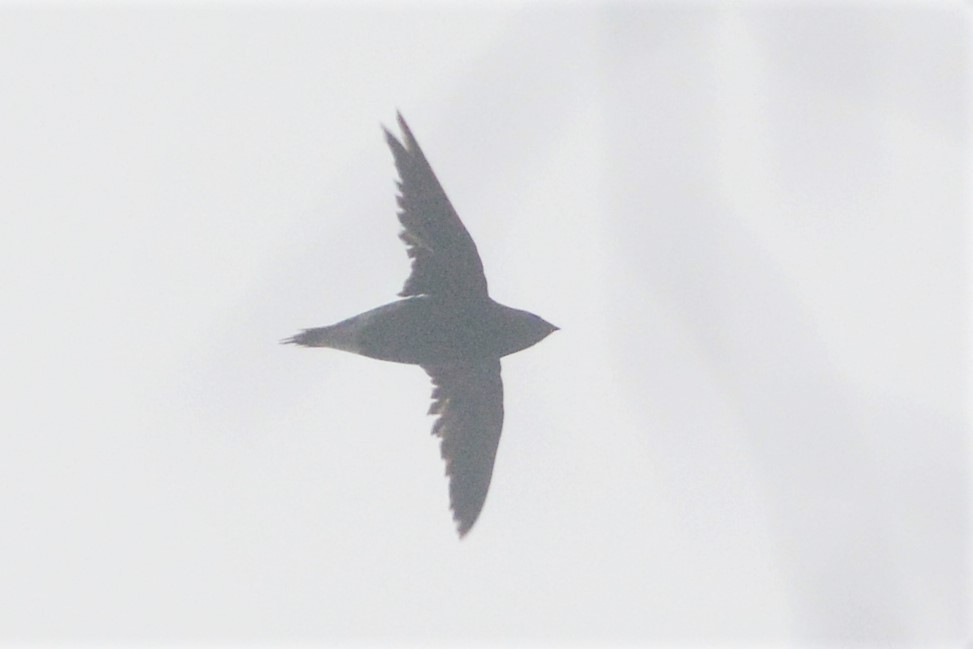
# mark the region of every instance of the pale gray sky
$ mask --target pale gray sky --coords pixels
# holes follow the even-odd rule
[[[341,642],[738,644],[742,645],[957,644],[969,637],[970,8],[963,3],[763,3],[681,5],[628,3],[368,6],[120,4],[0,8],[0,169],[3,407],[0,411],[0,642]],[[479,247],[494,298],[536,312],[563,329],[539,345],[505,360],[506,420],[490,495],[477,525],[462,543],[453,532],[442,465],[426,414],[431,386],[421,369],[276,343],[302,327],[328,324],[393,299],[409,269],[394,215],[394,168],[378,124],[392,125],[400,108]]]

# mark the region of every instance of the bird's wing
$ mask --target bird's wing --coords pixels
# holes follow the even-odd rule
[[[446,366],[424,367],[434,382],[433,402],[428,413],[438,415],[432,432],[441,438],[441,454],[446,463],[446,473],[449,479],[450,502],[459,535],[464,536],[475,522],[483,506],[489,487],[503,422],[503,390],[499,360],[494,359],[481,362]]]
[[[398,114],[398,122],[404,138],[401,142],[385,128],[385,135],[394,157],[399,176],[397,201],[400,209],[398,217],[404,229],[399,236],[406,243],[408,255],[413,260],[411,273],[399,295],[403,297],[425,294],[455,300],[483,299],[487,297],[487,285],[481,261],[474,242],[455,211],[404,119]]]

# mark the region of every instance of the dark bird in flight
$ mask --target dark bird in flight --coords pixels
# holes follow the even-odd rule
[[[401,299],[329,326],[307,329],[281,342],[313,347],[328,347],[387,361],[420,365],[429,375],[434,385],[429,414],[438,415],[431,432],[441,438],[441,454],[446,463],[452,513],[461,538],[469,531],[482,509],[490,483],[503,421],[503,393],[500,358],[534,345],[558,328],[538,316],[499,304],[489,297],[485,275],[475,244],[454,209],[404,119],[396,115],[403,135],[401,141],[384,129],[399,174],[398,217],[403,229],[399,236],[412,260],[411,273],[399,295]]]

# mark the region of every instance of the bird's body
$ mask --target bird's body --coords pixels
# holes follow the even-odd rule
[[[450,481],[450,502],[460,535],[465,535],[478,517],[488,491],[503,420],[503,394],[499,358],[534,345],[558,328],[533,314],[499,304],[489,297],[482,265],[475,244],[453,208],[404,120],[398,115],[404,143],[385,131],[401,179],[398,184],[399,219],[404,228],[400,235],[413,262],[411,273],[400,295],[403,299],[387,304],[329,326],[306,329],[283,342],[312,347],[329,347],[381,360],[420,365],[430,376],[434,384],[430,414],[439,415],[432,432],[441,438],[441,451]]]
[[[458,304],[423,295],[403,299],[368,311],[330,326],[307,329],[287,341],[307,346],[330,347],[381,360],[426,366],[433,366],[500,358],[531,346],[547,335],[543,322],[531,313],[501,305],[490,299]]]

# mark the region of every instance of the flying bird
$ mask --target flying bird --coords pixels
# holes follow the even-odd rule
[[[399,294],[400,299],[329,326],[306,329],[281,343],[338,349],[381,360],[420,365],[432,379],[433,389],[429,414],[438,416],[431,431],[438,436],[449,482],[450,505],[459,536],[463,537],[477,520],[487,496],[503,422],[503,393],[500,358],[534,345],[559,328],[536,315],[499,304],[489,296],[482,263],[475,245],[452,205],[400,112],[396,117],[403,136],[401,141],[383,127],[398,173],[398,218],[403,228],[399,235],[411,260],[411,272]]]

